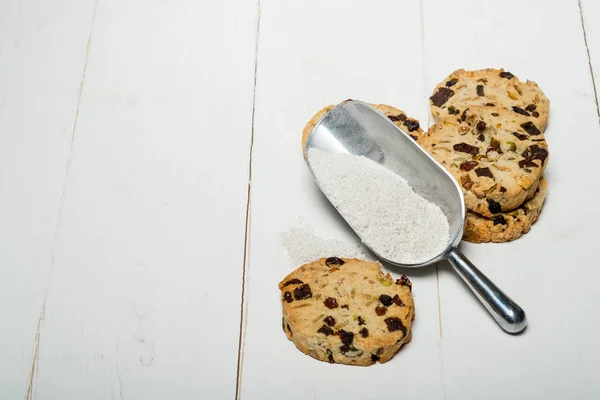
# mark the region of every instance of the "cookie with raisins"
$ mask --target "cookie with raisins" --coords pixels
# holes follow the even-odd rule
[[[415,311],[412,295],[412,284],[406,275],[394,281],[389,273],[384,275],[378,262],[370,262],[357,259],[331,257],[322,259],[303,265],[288,275],[279,283],[283,315],[283,329],[289,340],[293,342],[300,351],[318,360],[331,363],[367,366],[377,362],[384,363],[390,360],[402,346],[411,340],[411,326]]]

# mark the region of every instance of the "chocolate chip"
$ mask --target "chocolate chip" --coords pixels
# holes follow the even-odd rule
[[[402,114],[398,114],[400,115],[397,115],[397,118],[401,121],[405,121],[407,119],[406,115]]]
[[[498,213],[502,211],[500,204],[491,199],[487,199],[488,205],[488,210],[493,214]]]
[[[430,99],[435,106],[439,107],[446,103],[450,97],[454,96],[454,91],[443,87],[438,89],[438,90],[435,94],[430,97]]]
[[[381,316],[385,315],[387,311],[387,307],[383,306],[377,306],[375,310],[375,311],[378,316]]]
[[[351,345],[344,345],[340,347],[340,349],[341,353],[345,356],[350,358],[354,358],[362,356],[364,350],[360,350]]]
[[[476,125],[476,127],[478,131],[482,131],[486,129],[486,123],[483,121],[479,121]]]
[[[539,113],[537,111],[533,111],[532,114],[533,117],[537,118],[539,117]]]
[[[363,338],[367,338],[369,336],[369,332],[367,328],[364,328],[359,331],[359,332]]]
[[[390,306],[393,302],[392,297],[388,295],[383,294],[379,296],[379,301],[385,306]]]
[[[487,167],[483,167],[485,168],[479,168],[475,169],[475,172],[479,178],[483,176],[488,177],[493,179],[493,175],[489,168]]]
[[[507,190],[505,187],[501,186],[500,186],[499,190],[501,193],[505,193]]]
[[[389,115],[387,116],[391,121],[395,122],[399,121],[399,118],[393,115]]]
[[[469,108],[465,109],[461,115],[461,120],[463,123],[466,119],[467,117],[467,113],[468,109]]]
[[[399,306],[404,306],[404,304],[398,294],[396,294],[393,299],[393,303]]]
[[[535,106],[537,105],[532,104],[528,105],[525,109],[530,112],[531,112],[535,111],[537,107]]]
[[[538,135],[541,133],[539,129],[530,121],[520,125],[525,131],[531,135]]]
[[[479,152],[481,150],[477,147],[470,145],[466,143],[462,142],[463,143],[455,144],[453,147],[453,149],[459,152],[462,152],[470,154],[475,157]]]
[[[525,159],[518,162],[519,167],[526,169],[527,168],[538,167],[538,165],[532,161]],[[527,172],[532,172],[530,171],[529,171]]]
[[[521,134],[517,132],[512,132],[512,135],[516,137],[520,140],[525,140],[529,139],[529,136],[525,135],[526,134]]]
[[[358,321],[358,325],[360,326],[365,324],[365,320],[360,316],[359,315],[357,319]]]
[[[341,342],[346,345],[351,345],[353,342],[354,337],[354,333],[345,331],[346,330],[340,330],[336,333],[340,338]]]
[[[545,161],[548,156],[548,152],[545,148],[541,147],[538,145],[532,145],[528,148],[531,154],[531,160],[537,160],[535,159],[542,161],[542,163]]]
[[[419,122],[413,120],[413,121],[406,119],[403,124],[403,125],[407,127],[409,132],[412,132],[418,129],[419,129]]]
[[[327,349],[328,361],[330,363],[334,363],[334,360],[333,355],[331,351],[332,350]]]
[[[486,139],[485,138],[483,134],[479,134],[477,138],[477,139],[482,142]]]
[[[406,275],[402,275],[399,279],[397,279],[395,283],[396,285],[405,286],[409,286],[410,289],[412,289],[412,283]]]
[[[499,224],[506,225],[506,221],[504,217],[502,215],[498,215],[493,217],[493,222],[494,226]]]
[[[332,309],[336,308],[339,306],[336,299],[331,297],[328,297],[328,298],[324,300],[324,304],[327,308]]]
[[[473,169],[474,167],[478,165],[478,162],[476,161],[467,161],[460,164],[459,169],[462,171],[469,171]]]
[[[499,114],[494,112],[495,113],[491,113],[491,115],[496,117],[500,115]]]
[[[483,85],[477,85],[476,90],[478,96],[484,96],[484,89]]]
[[[284,283],[284,286],[283,284],[282,288],[287,286],[289,285],[296,284],[300,284],[304,283],[304,282],[298,279],[294,278]]]
[[[336,322],[335,318],[331,316],[328,316],[324,318],[324,322],[329,326],[334,326]]]
[[[290,292],[284,292],[284,299],[287,303],[291,303],[293,300],[292,296]]]
[[[349,309],[349,307],[346,303],[345,305],[341,305],[341,308],[348,309]]]
[[[414,140],[418,140],[418,137],[414,135],[408,135]]]
[[[529,112],[519,107],[515,106],[513,106],[512,109],[513,111],[522,115],[529,116],[530,116]]]
[[[486,103],[485,106],[491,107],[495,107],[495,104],[491,103]]]
[[[500,73],[500,77],[508,79],[512,79],[514,76],[513,74],[507,71],[505,71]]]
[[[406,329],[402,322],[399,318],[395,317],[389,317],[384,320],[387,326],[389,332],[392,332],[400,330],[401,331],[406,335]]]
[[[371,360],[374,362],[378,361],[381,358],[377,356],[378,355],[372,354],[371,355]]]
[[[494,152],[496,152],[500,154],[503,154],[503,152],[501,148],[500,148],[498,144],[496,147],[488,147],[486,150],[486,154],[493,151]]]
[[[328,257],[325,262],[327,266],[336,265],[341,266],[345,264],[345,262],[341,259],[337,257]]]
[[[333,330],[329,327],[325,325],[324,325],[316,332],[324,334],[325,336],[329,336],[334,334]]]
[[[304,284],[294,289],[293,294],[295,299],[298,300],[303,300],[312,297],[312,292],[310,287],[308,284]]]
[[[445,85],[447,86],[445,87],[451,87],[455,85],[458,81],[457,79],[452,79],[448,81],[447,81]]]
[[[449,108],[448,106],[448,113],[451,115],[456,115],[460,113],[460,110],[456,109],[454,106],[450,106]]]

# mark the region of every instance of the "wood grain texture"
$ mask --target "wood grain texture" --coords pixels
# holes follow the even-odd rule
[[[441,270],[441,302],[443,325],[443,349],[445,390],[447,398],[474,399],[593,398],[600,388],[600,383],[594,378],[600,368],[600,354],[595,349],[600,326],[592,315],[596,315],[596,303],[593,299],[598,275],[596,251],[598,208],[587,201],[598,196],[596,150],[600,145],[600,132],[586,51],[582,35],[578,3],[570,1],[555,2],[551,8],[543,1],[507,1],[500,6],[494,1],[462,1],[444,2],[424,0],[425,44],[429,90],[453,70],[459,68],[503,67],[521,78],[535,80],[551,100],[550,117],[546,135],[550,151],[550,160],[545,175],[549,183],[548,196],[539,221],[525,237],[510,244],[463,245],[466,255],[527,311],[530,324],[524,334],[515,337],[504,334],[471,295],[465,285],[447,268]],[[469,20],[465,24],[453,24],[449,32],[446,21]]]
[[[41,334],[38,366],[34,383],[35,399],[100,399],[233,398],[235,390],[239,317],[254,72],[255,4],[240,2],[161,2],[102,0],[98,6],[60,224],[57,235],[55,261]]]
[[[301,134],[305,123],[322,107],[350,98],[395,105],[417,118],[426,118],[427,114],[420,55],[421,48],[418,2],[370,2],[342,1],[327,2],[311,1],[299,3],[262,0],[261,11],[253,168],[250,246],[247,293],[247,320],[240,397],[244,399],[277,398],[295,399],[330,398],[396,398],[400,392],[407,397],[440,398],[442,394],[439,355],[439,333],[435,267],[420,271],[406,271],[413,280],[417,313],[413,342],[405,346],[391,363],[365,368],[348,367],[319,362],[299,352],[282,331],[278,283],[293,267],[278,242],[278,235],[289,230],[301,217],[320,237],[340,239],[352,243],[357,240],[318,191],[303,160],[301,148]]]
[[[42,1],[5,1],[0,3],[0,322],[3,334],[0,343],[0,397],[4,399],[24,398],[30,386],[30,376],[36,360],[37,329],[43,322],[43,305],[52,264],[59,211],[71,146],[72,135],[88,36],[91,27],[94,5],[93,1],[60,0],[51,3]]]

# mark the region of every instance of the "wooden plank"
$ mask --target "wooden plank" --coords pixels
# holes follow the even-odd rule
[[[43,317],[42,307],[51,268],[54,239],[68,159],[88,36],[91,26],[94,5],[93,1],[60,0],[51,2],[39,1],[9,1],[0,2],[0,265],[0,325],[3,329],[0,344],[0,398],[9,399],[25,397],[29,384],[32,362],[35,357],[37,327]]]
[[[597,183],[596,149],[600,146],[600,131],[577,1],[558,1],[550,7],[542,0],[525,2],[514,0],[505,2],[460,0],[451,2],[424,0],[425,55],[429,90],[456,68],[504,67],[523,79],[534,79],[552,101],[547,137],[550,150],[550,159],[546,174],[549,184],[549,193],[540,220],[524,238],[509,244],[465,245],[464,250],[473,262],[528,311],[529,326],[523,335],[515,337],[503,333],[475,300],[462,282],[445,267],[441,272],[441,292],[443,340],[444,384],[446,398],[474,399],[593,398],[600,389],[597,373],[600,368],[600,353],[596,350],[600,324],[590,316],[596,314],[596,303],[593,299],[600,273],[595,250],[599,209],[583,199],[595,199],[600,193]]]
[[[600,109],[598,95],[600,84],[600,25],[600,3],[596,1],[586,0],[579,0],[582,28],[583,33],[590,66],[590,72],[593,76],[593,82],[595,86],[595,98],[599,122],[600,124]]]
[[[190,1],[162,2],[106,0],[98,4],[73,152],[46,311],[34,390],[38,399],[171,398],[233,398],[235,391],[249,156],[254,76],[254,50],[257,10],[254,2],[202,2]]]
[[[313,0],[300,3],[262,0],[261,12],[252,189],[252,216],[248,277],[246,293],[248,299],[241,390],[241,399],[281,398],[292,399],[303,398],[397,398],[399,393],[406,397],[440,398],[442,393],[438,347],[439,335],[435,267],[419,271],[405,271],[413,281],[417,313],[414,328],[414,339],[390,363],[366,368],[355,368],[319,362],[299,352],[282,331],[278,283],[292,268],[277,239],[278,235],[289,230],[300,216],[320,237],[340,239],[350,243],[356,240],[319,193],[303,161],[301,149],[301,133],[304,125],[321,107],[350,98],[395,105],[416,118],[426,118],[427,109],[421,64],[421,46],[418,2],[383,1],[370,3],[341,1],[322,2]]]

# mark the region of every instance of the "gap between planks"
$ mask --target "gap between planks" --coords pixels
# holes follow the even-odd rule
[[[98,4],[98,0],[95,0],[91,25],[86,46],[84,61],[78,92],[75,115],[72,130],[72,134],[65,172],[65,176],[63,184],[59,206],[57,213],[57,219],[52,239],[50,263],[44,296],[37,324],[34,342],[33,354],[29,373],[27,389],[25,395],[25,400],[32,400],[34,393],[34,387],[35,377],[38,370],[39,354],[41,338],[41,327],[45,317],[46,304],[53,270],[55,263],[56,240],[60,226],[64,201],[66,193],[67,178],[69,173],[80,107],[81,100],[85,82],[90,49],[92,40]]]
[[[593,67],[590,54],[585,26],[584,14],[583,10],[582,1],[578,0],[578,4],[580,13],[581,24],[583,33],[584,42],[586,50],[588,61],[594,93],[595,102],[597,111],[599,125],[600,123],[600,109],[597,90],[594,73]]]
[[[245,228],[243,252],[243,259],[242,280],[240,310],[240,319],[238,349],[236,376],[235,399],[241,399],[241,392],[243,361],[244,346],[246,330],[248,306],[245,294],[246,278],[247,271],[249,267],[251,212],[252,165],[255,131],[256,92],[257,82],[258,58],[258,52],[260,32],[261,6],[261,1],[257,0],[257,18],[255,34],[254,65],[253,95],[252,102],[251,131],[249,154],[248,174],[247,197],[245,221]]]

